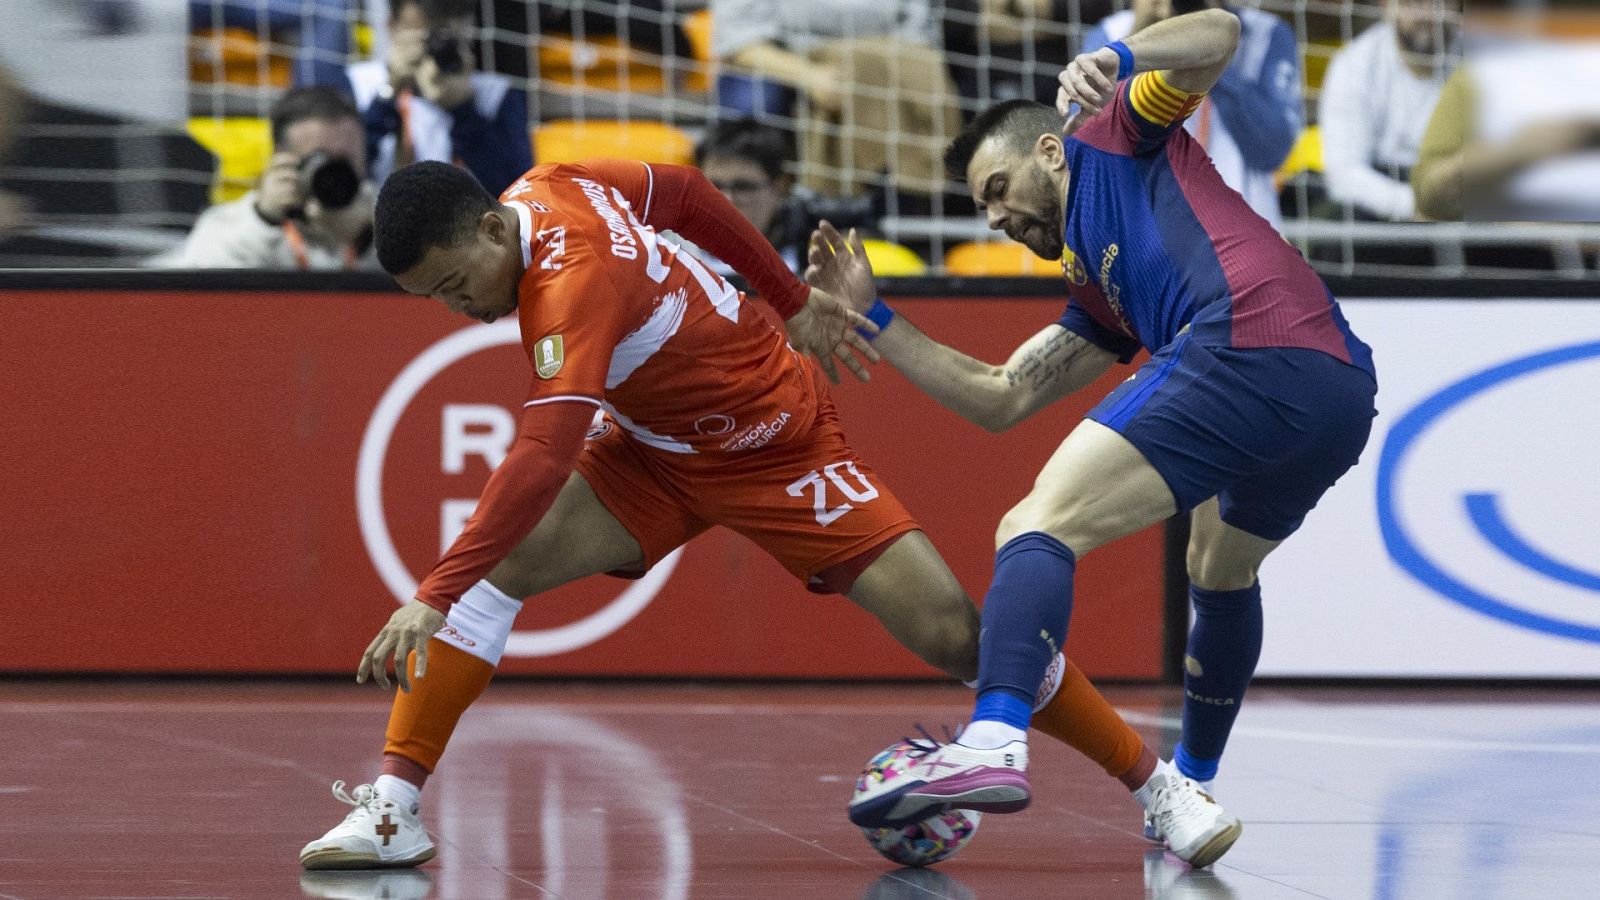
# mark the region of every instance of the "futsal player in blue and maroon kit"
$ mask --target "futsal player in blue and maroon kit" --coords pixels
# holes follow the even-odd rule
[[[1232,845],[1243,827],[1211,800],[1208,789],[1262,647],[1262,610],[1257,568],[1268,553],[1295,531],[1321,496],[1358,458],[1370,432],[1376,384],[1370,349],[1352,333],[1326,287],[1299,255],[1220,178],[1201,147],[1180,127],[1230,61],[1240,31],[1235,15],[1219,8],[1170,19],[1073,61],[1062,75],[1057,109],[1026,101],[1008,101],[980,115],[949,150],[950,169],[965,176],[988,223],[1047,259],[1060,255],[1071,299],[1062,317],[1025,342],[1003,366],[991,366],[934,341],[876,299],[861,245],[826,226],[813,240],[809,278],[864,310],[878,327],[875,349],[936,400],[985,427],[1002,430],[1095,380],[1113,364],[1148,349],[1151,358],[1075,427],[1039,475],[1033,491],[1004,517],[998,529],[995,573],[982,611],[979,693],[972,721],[955,742],[929,750],[921,763],[852,803],[851,818],[863,826],[904,822],[950,807],[1012,813],[1028,805],[1027,744],[1030,702],[1048,663],[1067,635],[1076,560],[1094,548],[1182,512],[1192,513],[1188,567],[1195,618],[1187,653],[1183,734],[1174,765],[1164,764],[1144,790],[1172,793],[1150,825],[1177,855],[1199,867],[1211,863]]]

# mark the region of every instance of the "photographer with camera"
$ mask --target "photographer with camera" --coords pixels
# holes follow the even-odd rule
[[[348,99],[329,87],[309,87],[290,91],[275,104],[270,115],[274,153],[255,190],[234,201],[212,207],[201,215],[179,250],[152,261],[153,265],[177,268],[243,268],[325,270],[377,268],[371,248],[376,188],[368,179],[362,122]]]
[[[866,231],[873,230],[882,214],[876,197],[842,198],[823,197],[796,185],[789,171],[795,164],[796,152],[790,133],[748,117],[716,123],[696,147],[695,164],[743,216],[759,229],[795,273],[805,269],[805,250],[811,233],[821,219]],[[697,254],[723,275],[733,270],[696,247]]]
[[[394,0],[387,57],[353,64],[346,69],[352,95],[364,121],[375,180],[381,184],[392,171],[416,161],[433,160],[456,164],[472,173],[491,194],[502,191],[533,166],[526,95],[506,76],[478,71],[470,40],[472,32],[471,0]]]

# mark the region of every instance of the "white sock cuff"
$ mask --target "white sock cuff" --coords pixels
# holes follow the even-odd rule
[[[1158,759],[1157,765],[1150,777],[1143,785],[1133,792],[1134,799],[1148,812],[1154,798],[1154,786],[1157,776],[1162,777],[1164,782],[1182,776],[1171,763],[1163,759]]]
[[[522,606],[522,601],[512,597],[496,587],[486,579],[481,579],[468,590],[478,590],[488,598],[492,598],[501,604],[519,611]]]
[[[516,616],[522,607],[522,603],[508,596],[485,580],[480,580],[465,592],[459,601],[451,607],[446,626],[435,637],[448,642],[496,667],[501,658]]]
[[[411,783],[392,775],[381,774],[374,783],[374,788],[380,798],[392,801],[403,808],[415,813],[420,804],[420,788]]]
[[[1063,680],[1066,664],[1064,654],[1058,653],[1049,666],[1036,696],[1033,711],[1037,713],[1049,704],[1054,698],[1058,692]]]

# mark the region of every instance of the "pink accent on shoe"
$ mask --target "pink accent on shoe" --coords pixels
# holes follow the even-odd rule
[[[910,791],[920,796],[953,796],[967,793],[977,789],[1010,787],[1019,789],[1026,794],[1031,794],[1030,781],[1025,773],[1010,768],[979,766],[959,774],[937,779]]]

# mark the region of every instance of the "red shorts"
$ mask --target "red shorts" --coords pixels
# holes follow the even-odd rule
[[[826,405],[806,432],[775,445],[731,455],[676,454],[644,445],[609,418],[592,430],[577,468],[605,506],[636,539],[643,550],[645,570],[710,526],[721,525],[749,538],[815,591],[843,594],[866,567],[903,534],[920,529],[915,520],[846,443],[830,405]],[[644,571],[612,573],[636,577]]]

